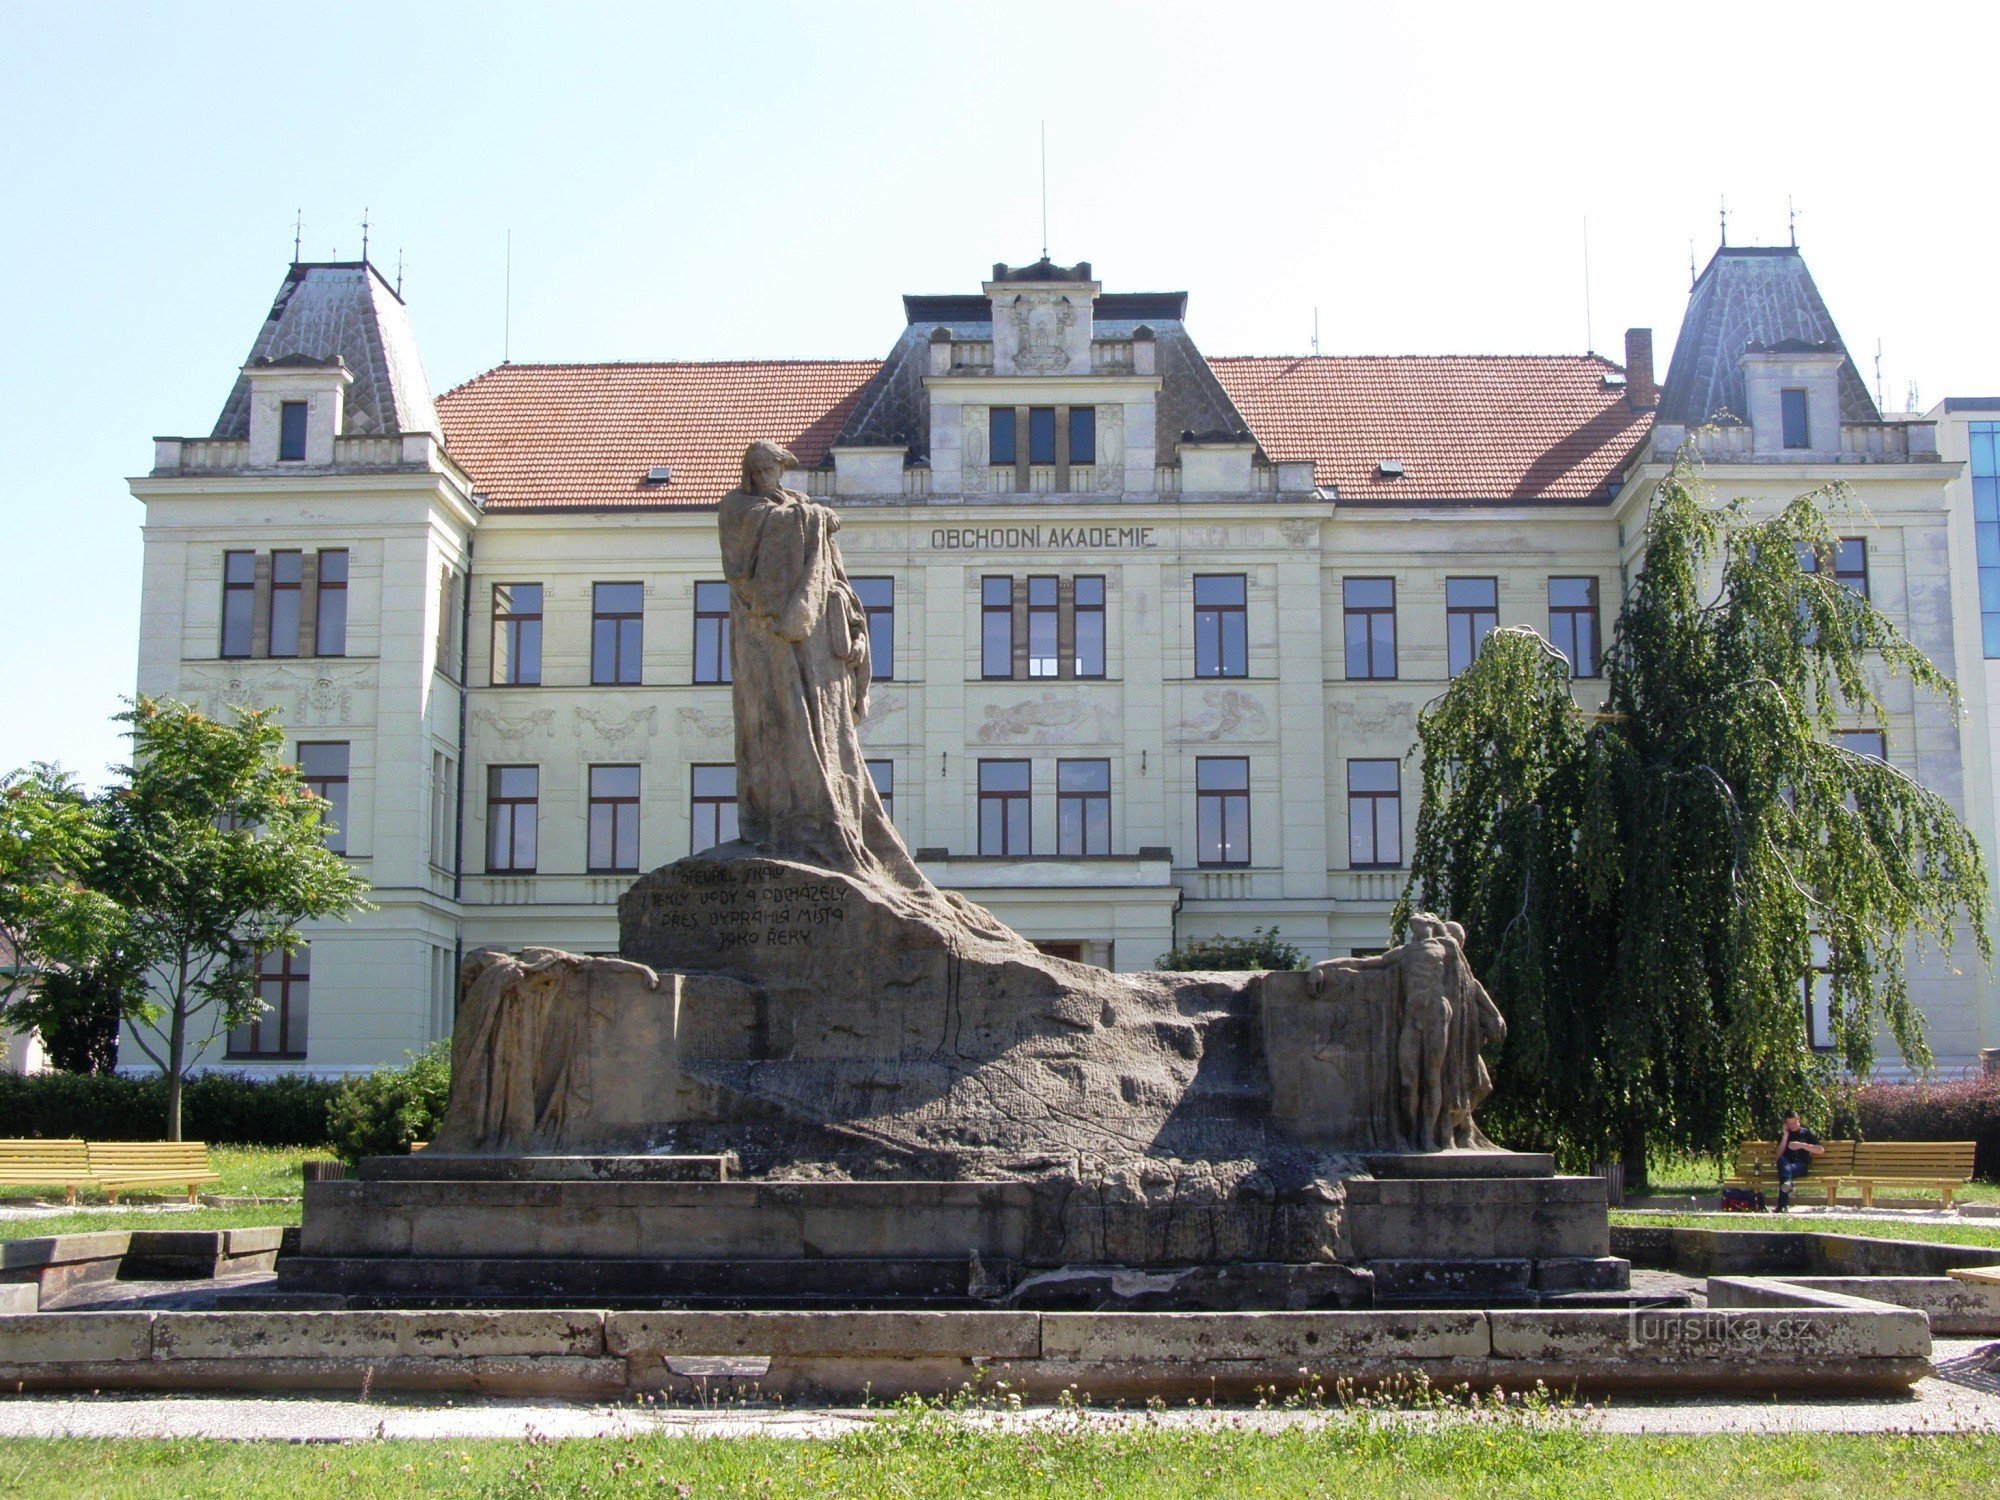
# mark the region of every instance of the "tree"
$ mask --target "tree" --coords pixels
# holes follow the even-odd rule
[[[0,947],[0,1015],[14,1028],[44,1030],[50,1015],[45,994],[53,980],[97,960],[106,949],[118,915],[114,903],[90,886],[89,876],[106,836],[100,809],[71,777],[52,766],[41,764],[0,777]]]
[[[266,711],[235,710],[227,725],[180,704],[140,698],[119,720],[130,724],[134,761],[104,803],[107,834],[97,865],[97,885],[123,909],[109,965],[114,972],[144,977],[144,985],[113,983],[136,1045],[167,1077],[167,1139],[180,1140],[182,1084],[188,1064],[223,1034],[260,1014],[255,971],[259,954],[298,949],[303,920],[345,918],[366,907],[366,882],[324,846],[326,802],[308,790],[294,767],[279,762],[285,736]]]
[[[1182,943],[1157,959],[1157,968],[1171,972],[1297,970],[1305,967],[1304,955],[1297,947],[1280,939],[1278,929],[1274,925],[1268,928],[1253,928],[1250,936],[1212,936]]]
[[[1956,686],[1869,601],[1818,566],[1837,544],[1825,511],[1846,497],[1836,488],[1801,496],[1769,519],[1705,501],[1685,461],[1662,482],[1651,503],[1642,570],[1612,635],[1605,713],[1577,709],[1565,659],[1530,629],[1502,629],[1418,722],[1424,781],[1409,882],[1395,914],[1399,932],[1415,907],[1433,907],[1466,924],[1469,954],[1510,1021],[1485,1119],[1510,1138],[1554,1148],[1574,1163],[1623,1156],[1630,1180],[1642,1180],[1647,1142],[1712,1155],[1790,1102],[1812,1110],[1827,1074],[1809,1047],[1803,999],[1817,941],[1824,945],[1836,1059],[1865,1076],[1881,1024],[1913,1067],[1929,1066],[1921,1018],[1907,995],[1905,943],[1912,932],[1948,951],[1963,920],[1987,958],[1986,875],[1977,843],[1944,800],[1880,758],[1839,743],[1843,725],[1883,720],[1878,686],[1894,676],[1956,710]]]

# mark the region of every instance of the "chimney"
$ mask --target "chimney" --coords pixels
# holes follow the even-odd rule
[[[1652,410],[1658,406],[1658,390],[1655,383],[1652,329],[1648,328],[1627,328],[1625,339],[1626,390],[1629,405],[1635,410]]]

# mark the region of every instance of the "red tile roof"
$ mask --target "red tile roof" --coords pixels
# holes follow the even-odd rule
[[[1596,356],[1281,357],[1210,357],[1211,367],[1272,461],[1314,459],[1318,484],[1337,485],[1342,501],[1425,501],[1556,502],[1602,499],[1608,479],[1624,470],[1651,424],[1651,413],[1630,410],[1622,386],[1606,387],[1605,375],[1621,368]],[[1376,468],[1383,458],[1401,461],[1403,478],[1383,479]]]
[[[1337,486],[1345,501],[1575,502],[1603,498],[1608,480],[1627,467],[1651,423],[1651,414],[1630,411],[1622,388],[1604,384],[1618,367],[1596,356],[1291,357],[1225,356],[1208,362],[1271,460],[1314,459],[1318,483]],[[713,505],[736,483],[742,448],[762,436],[784,441],[808,467],[822,461],[877,360],[501,365],[446,393],[437,403],[451,453],[494,509]],[[647,470],[665,463],[674,473],[668,485],[645,485]],[[1402,462],[1403,478],[1383,479],[1375,466],[1384,458]]]
[[[743,449],[754,439],[782,441],[808,467],[823,459],[853,400],[880,363],[873,360],[776,360],[686,363],[504,364],[442,395],[437,403],[449,450],[493,509],[556,508],[594,509],[713,504],[738,483]],[[649,468],[670,465],[673,478],[663,486],[643,483]]]

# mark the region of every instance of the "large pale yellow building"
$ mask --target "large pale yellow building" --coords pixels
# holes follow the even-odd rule
[[[213,1050],[210,1063],[335,1071],[379,1064],[449,1032],[457,954],[487,944],[615,948],[615,899],[635,873],[731,836],[734,814],[727,622],[713,512],[751,438],[784,440],[805,465],[795,483],[842,509],[844,555],[870,613],[879,679],[862,735],[893,817],[929,872],[1056,951],[1123,970],[1150,967],[1177,939],[1270,926],[1315,957],[1382,945],[1415,817],[1415,718],[1496,624],[1532,624],[1565,649],[1588,695],[1640,541],[1645,500],[1677,448],[1692,435],[1718,489],[1775,504],[1827,478],[1847,480],[1861,504],[1837,564],[1951,670],[1980,660],[1977,612],[1954,577],[1949,495],[1963,464],[1939,458],[1934,423],[1880,416],[1796,250],[1721,250],[1698,279],[1665,380],[1656,384],[1650,333],[1628,334],[1626,357],[1206,357],[1186,332],[1186,294],[1105,291],[1088,265],[997,266],[977,293],[910,297],[886,359],[499,366],[432,400],[401,300],[367,264],[293,265],[210,436],[158,441],[154,471],[132,483],[147,512],[140,691],[280,710],[308,777],[336,803],[339,846],[373,881],[377,910],[265,965],[266,1016]],[[1903,696],[1857,735],[1964,807],[1993,844],[1984,677],[1968,684],[1979,740],[1941,704]],[[1989,976],[1930,958],[1912,976],[1942,1062],[1968,1064],[2000,1029]]]

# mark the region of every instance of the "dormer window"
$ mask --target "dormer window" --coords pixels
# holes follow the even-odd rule
[[[1802,388],[1787,388],[1780,391],[1782,439],[1783,447],[1788,450],[1809,450],[1811,446],[1808,397],[1808,392]]]
[[[307,456],[308,403],[304,401],[283,401],[280,407],[280,424],[278,458],[280,462],[304,462]]]

